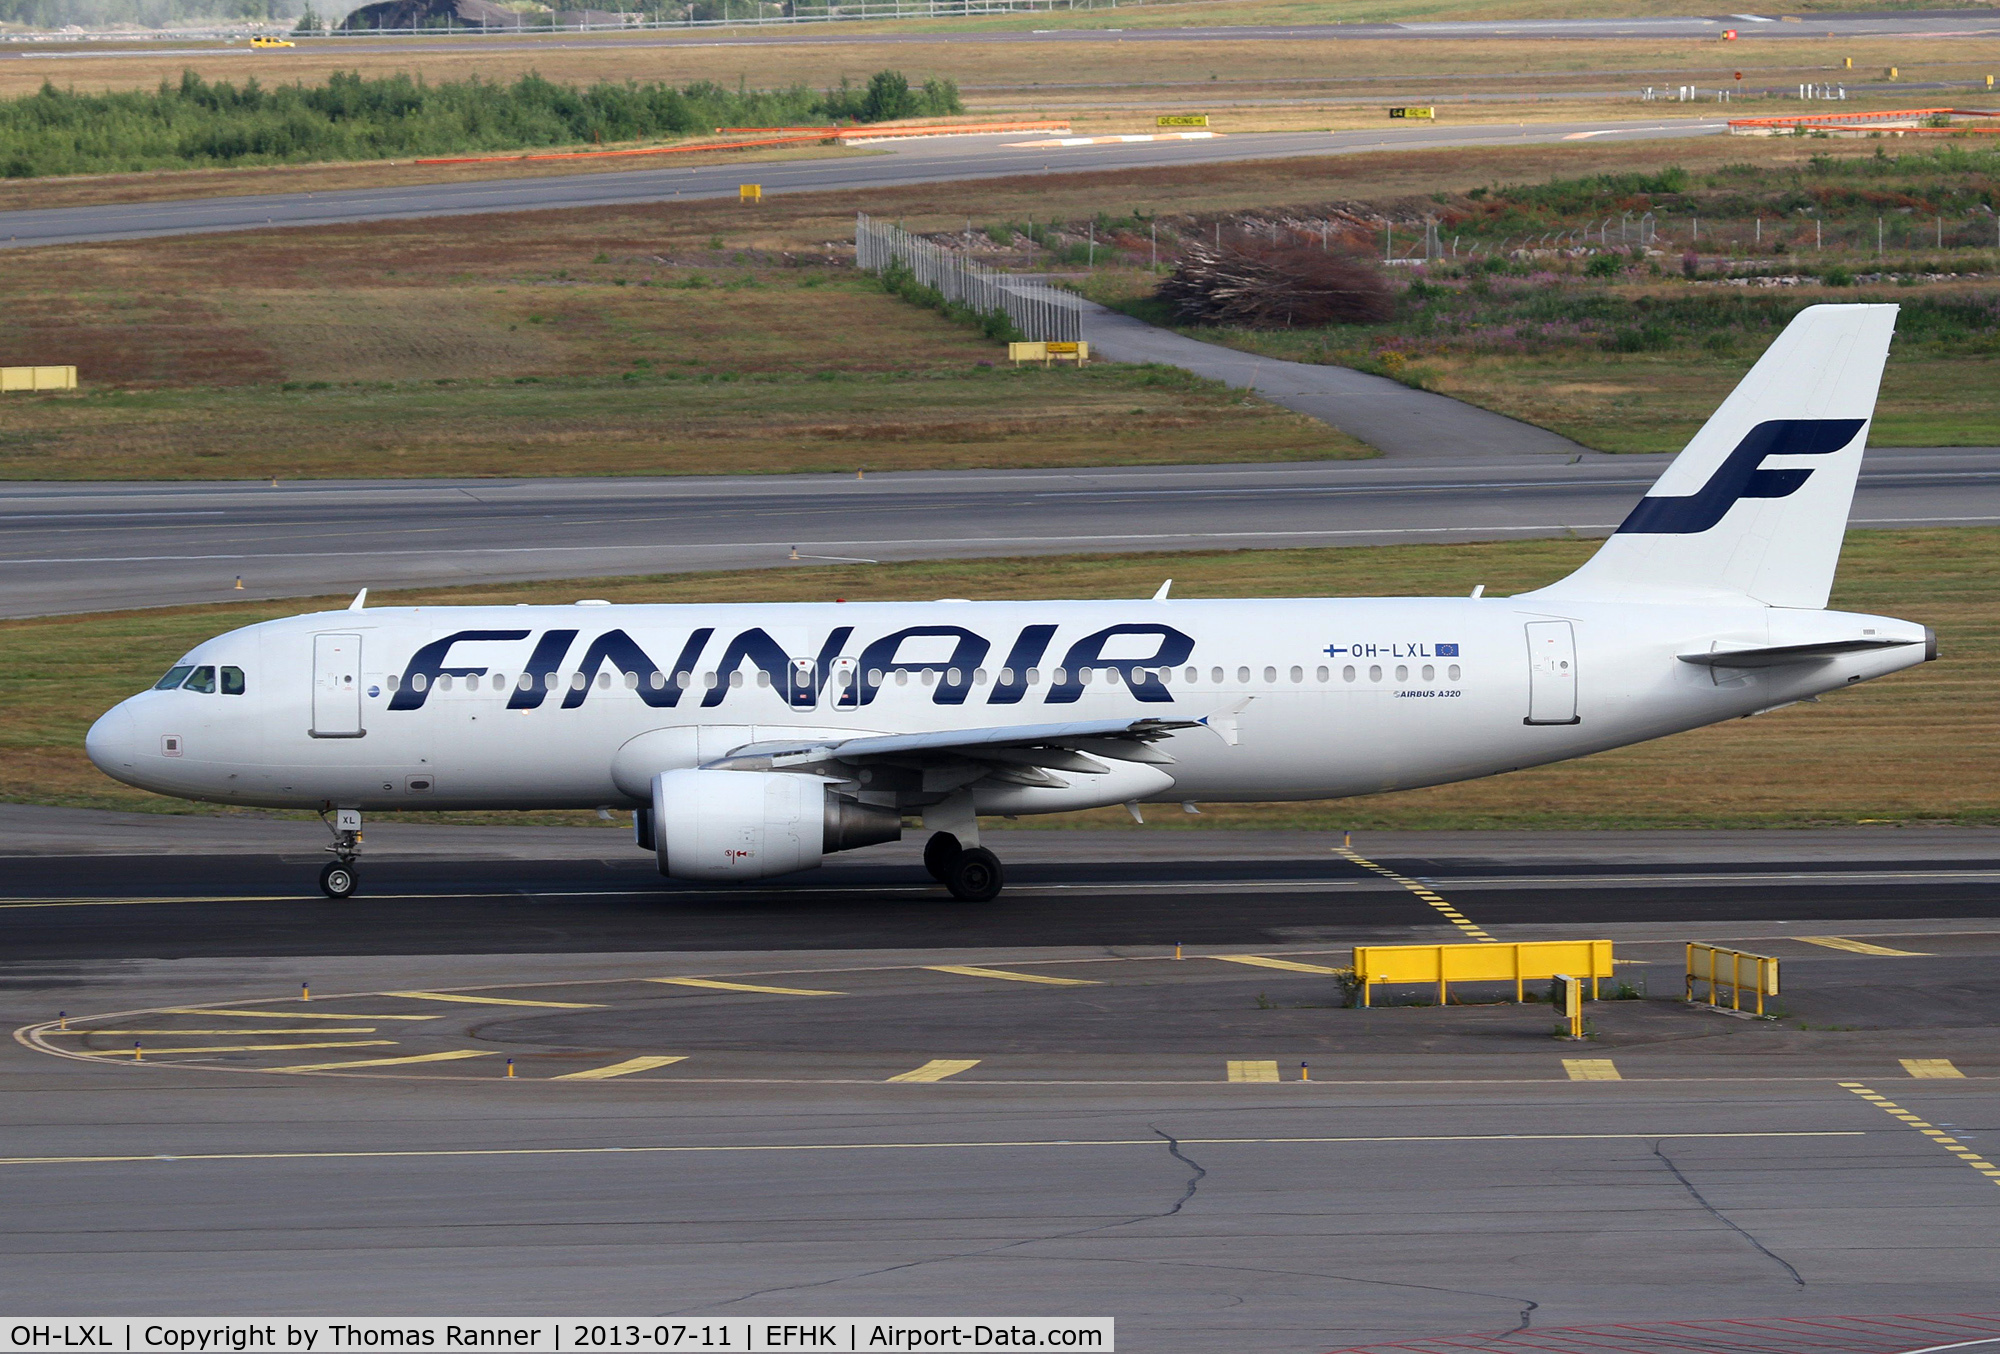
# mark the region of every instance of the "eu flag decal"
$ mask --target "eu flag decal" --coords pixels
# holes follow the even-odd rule
[[[1455,643],[1440,643],[1435,646],[1435,652],[1437,657],[1459,657],[1459,645]]]

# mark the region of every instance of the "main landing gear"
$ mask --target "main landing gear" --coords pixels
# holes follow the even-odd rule
[[[924,849],[924,863],[928,872],[961,901],[988,902],[1000,893],[1004,885],[1004,870],[998,858],[984,847],[962,848],[958,838],[951,833],[939,832],[931,836]]]
[[[358,886],[357,861],[362,842],[362,819],[359,809],[336,809],[333,823],[328,825],[335,841],[325,849],[335,855],[335,860],[324,867],[319,876],[319,887],[329,898],[340,900],[350,897]]]

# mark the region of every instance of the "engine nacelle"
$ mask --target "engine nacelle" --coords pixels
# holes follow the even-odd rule
[[[652,781],[651,834],[661,873],[675,878],[695,880],[755,879],[817,867],[825,854],[900,839],[902,819],[894,808],[866,804],[837,792],[837,782],[816,776],[778,772],[684,769],[657,774]]]

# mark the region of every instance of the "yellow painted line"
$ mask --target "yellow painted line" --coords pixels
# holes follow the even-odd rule
[[[1286,971],[1325,975],[1337,974],[1345,971],[1336,968],[1262,956],[1248,955],[1207,955],[1206,958],[1227,962]]]
[[[1472,922],[1428,886],[1363,857],[1345,846],[1334,848],[1335,852],[1352,863],[1399,884],[1435,909],[1452,925],[1468,937],[1483,942],[1497,943],[1497,939]]]
[[[1623,1080],[1612,1059],[1563,1059],[1563,1065],[1570,1079],[1576,1081],[1590,1081]]]
[[[489,997],[456,993],[441,993],[418,991],[381,992],[381,995],[423,1000],[468,1004],[561,1009],[601,1009],[598,1004]]]
[[[1097,981],[1058,977],[974,966],[950,965],[924,966],[930,971],[964,976],[1059,986],[1102,985]]]
[[[1925,1121],[1902,1108],[1865,1085],[1857,1082],[1840,1082],[1841,1086],[1914,1128],[1996,1185],[2000,1185],[2000,1168],[1972,1149],[1966,1147]]]
[[[561,1075],[551,1079],[558,1080],[601,1080],[621,1077],[680,1062],[686,1060],[686,1055],[669,1056],[640,1056],[605,1066]]]
[[[147,1014],[184,1014],[213,1017],[240,1017],[265,1019],[425,1021],[440,1018],[434,1015],[407,1015],[362,1014],[347,1012],[295,1012],[246,1009],[222,1009],[198,1007],[180,1007],[176,1008],[159,1008]]]
[[[908,1083],[917,1082],[937,1082],[964,1072],[979,1064],[979,1059],[933,1059],[914,1069],[886,1078],[888,1082]]]
[[[1965,1075],[1948,1059],[1903,1059],[1899,1062],[1911,1077],[1923,1079],[1963,1079]]]
[[[280,1067],[261,1069],[268,1072],[297,1073],[332,1071],[441,1062],[498,1055],[492,1050],[455,1050],[445,1052],[399,1057]]]
[[[1795,936],[1796,940],[1823,947],[1858,954],[1888,957],[1929,957],[1923,952],[1915,952],[1887,947],[1857,940],[1834,936]]]
[[[331,1034],[376,1033],[375,1027],[322,1027],[307,1028],[255,1028],[205,1029],[182,1028],[178,1029],[93,1029],[79,1028],[43,1030],[43,1035],[138,1035],[203,1036],[230,1035],[238,1036],[261,1035],[282,1035],[313,1036]]]
[[[225,1046],[200,1046],[145,1048],[141,1051],[146,1056],[174,1054],[212,1053],[339,1048],[377,1047],[394,1045],[395,1040],[370,1040],[275,1044],[260,1044]],[[115,1057],[134,1057],[137,1050],[125,1049],[108,1051],[74,1050],[85,1056],[104,1058]]]
[[[651,978],[644,981],[664,984],[731,992],[756,993],[782,995],[817,996],[845,995],[837,991],[751,984],[700,978]]]
[[[1010,1150],[1041,1148],[1131,1147],[1158,1150],[1162,1140],[1158,1136],[1135,1139],[669,1145],[645,1144],[624,1146],[378,1150],[0,1157],[0,1166],[299,1160],[396,1159],[673,1154],[888,1151]],[[1331,1145],[1621,1141],[1791,1139],[1869,1136],[1860,1130],[1661,1133],[1525,1134],[1304,1137],[1178,1138],[1182,1146],[1277,1145]],[[487,1055],[468,1052],[426,1056],[433,1058]],[[329,1069],[364,1064],[330,1064]]]
[[[1236,1061],[1227,1061],[1227,1080],[1234,1083],[1276,1083],[1279,1079],[1277,1061],[1254,1060]]]

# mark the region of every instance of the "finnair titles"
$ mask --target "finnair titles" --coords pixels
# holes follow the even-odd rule
[[[831,853],[893,840],[920,824],[927,870],[959,898],[989,899],[1002,888],[1003,865],[981,841],[980,818],[1164,802],[1303,800],[1362,795],[1468,779],[1590,754],[1807,699],[1935,658],[1935,637],[1913,621],[1825,610],[1897,307],[1829,304],[1800,313],[1592,559],[1566,579],[1516,597],[1186,600],[1085,601],[367,608],[297,616],[238,629],[196,646],[151,689],[120,703],[89,730],[88,756],[117,780],[181,798],[322,811],[334,836],[320,886],[340,898],[356,888],[363,813],[377,810],[607,808],[631,810],[637,843],[674,879],[754,880],[811,868]]]

